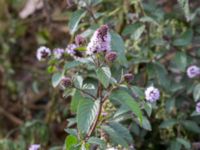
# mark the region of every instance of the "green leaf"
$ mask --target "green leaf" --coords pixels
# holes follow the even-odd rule
[[[175,61],[176,67],[183,72],[184,72],[187,66],[187,56],[185,52],[177,52],[176,54]]]
[[[74,34],[74,32],[76,32],[78,28],[78,25],[81,19],[85,14],[85,11],[83,10],[78,10],[73,13],[69,22],[69,23],[68,27],[69,25],[70,34]]]
[[[52,80],[52,84],[54,88],[59,85],[60,81],[61,81],[63,76],[62,73],[57,73],[53,74],[52,78],[51,82]]]
[[[160,125],[159,127],[162,128],[170,128],[176,124],[178,122],[174,119],[167,119],[169,120],[164,120]]]
[[[193,90],[193,97],[196,103],[199,99],[200,101],[200,83],[196,85]]]
[[[142,127],[147,130],[149,131],[153,130],[152,129],[151,125],[149,121],[146,117],[143,117],[142,123]]]
[[[74,83],[75,87],[76,87],[80,89],[82,89],[83,84],[83,80],[82,76],[78,75],[77,74],[74,78]]]
[[[188,29],[188,30],[184,32],[181,36],[173,41],[173,45],[176,46],[188,46],[190,43],[191,45],[191,43],[193,36],[193,30],[192,29]]]
[[[69,70],[70,69],[78,66],[82,64],[80,61],[73,61],[65,63],[65,64],[64,66],[65,70]]]
[[[105,141],[101,140],[100,138],[94,137],[90,137],[88,141],[88,143],[93,144],[99,145],[101,149],[104,149],[102,150],[106,149],[106,145]]]
[[[111,76],[111,73],[109,68],[107,67],[101,67],[103,68],[99,68],[96,70],[97,78],[98,78],[105,88],[107,88],[109,84]]]
[[[136,100],[125,91],[123,90],[118,90],[114,91],[111,95],[111,98],[115,99],[113,100],[118,100],[120,103],[125,105],[129,107],[129,108],[139,119],[142,124],[142,112],[139,106],[139,105]]]
[[[136,31],[135,29],[135,31],[131,36],[131,38],[135,39],[133,40],[138,40],[142,34],[145,30],[145,25],[140,26]]]
[[[121,137],[127,141],[127,143],[131,144],[132,142],[133,144],[133,139],[130,133],[129,134],[129,130],[119,123],[117,122],[110,122],[109,125],[111,128],[115,130],[115,132],[117,132]]]
[[[83,96],[81,95],[79,91],[76,90],[73,96],[70,104],[70,108],[71,112],[75,113],[76,112],[77,112],[78,105],[80,101],[80,100],[84,100]]]
[[[125,47],[123,39],[122,40],[121,36],[114,32],[111,32],[111,37],[112,41],[111,42],[112,50],[117,52],[118,57],[117,58],[117,59],[121,65],[125,66],[126,68],[128,63],[128,62],[125,55]]]
[[[177,138],[176,140],[178,140],[176,141],[183,145],[186,149],[191,149],[191,145],[189,141],[185,139],[181,138]]]
[[[193,132],[196,133],[200,133],[200,128],[196,122],[188,120],[184,120],[186,121],[182,121],[183,126],[188,130]]]
[[[95,119],[99,108],[100,102],[99,100],[94,101],[90,99],[84,99],[79,102],[77,113],[77,125],[80,132],[86,134],[84,133],[88,133],[89,130]]]
[[[147,114],[150,118],[152,111],[152,105],[149,103],[145,103],[145,104],[144,108],[147,113]]]
[[[119,144],[127,148],[128,148],[128,144],[122,136],[121,138],[121,135],[116,132],[112,127],[105,125],[104,124],[101,128],[108,134],[110,139],[114,144],[118,145]]]
[[[68,150],[73,150],[74,145],[78,144],[78,140],[76,136],[71,135],[67,136],[67,137],[65,141],[65,149]]]
[[[169,150],[181,150],[181,144],[175,140],[171,141]]]

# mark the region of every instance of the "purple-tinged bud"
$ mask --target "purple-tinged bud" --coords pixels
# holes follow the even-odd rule
[[[84,44],[85,42],[85,38],[80,35],[78,35],[75,37],[75,41],[76,45],[80,45],[79,46]]]
[[[196,112],[200,113],[200,103],[199,101],[196,105]]]
[[[54,49],[53,53],[56,59],[60,59],[63,55],[65,51],[63,50],[65,49],[57,48],[55,49]]]
[[[71,78],[67,77],[63,77],[61,81],[60,82],[60,86],[64,89],[70,87],[72,84]]]
[[[115,52],[109,51],[111,52],[107,52],[105,56],[106,61],[111,62],[113,62],[117,57],[117,53]]]
[[[154,102],[158,100],[160,97],[160,93],[158,89],[152,86],[148,87],[145,91],[145,96],[146,100],[150,102]]]
[[[109,29],[107,25],[102,25],[100,28],[95,31],[91,39],[89,45],[88,43],[86,54],[90,55],[101,52],[106,52],[111,50],[111,37],[109,31]]]
[[[194,65],[193,65],[187,68],[187,75],[189,78],[193,78],[199,76],[200,76],[200,68]]]
[[[134,79],[134,78],[133,74],[129,73],[125,74],[124,75],[124,80],[129,83],[130,82]]]
[[[37,49],[37,51],[36,56],[39,61],[45,60],[46,59],[51,55],[51,53],[50,49],[44,46],[43,46]]]
[[[30,146],[29,149],[30,150],[39,150],[40,146],[39,144],[34,144]]]

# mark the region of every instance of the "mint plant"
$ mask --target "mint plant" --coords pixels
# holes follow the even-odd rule
[[[146,116],[144,121],[144,115],[143,110],[146,110],[150,117],[151,104],[149,104],[159,99],[160,95],[159,90],[153,87],[149,87],[145,92],[146,99],[149,103],[144,100],[144,95],[143,88],[136,87],[131,83],[134,79],[133,74],[119,63],[119,57],[120,53],[118,53],[111,48],[113,48],[111,44],[112,38],[110,34],[110,28],[106,25],[101,25],[93,34],[88,44],[84,41],[88,41],[79,35],[75,39],[75,43],[70,43],[64,51],[62,48],[57,48],[53,50],[52,55],[49,60],[50,68],[55,68],[49,72],[53,73],[52,78],[52,84],[55,88],[58,87],[63,90],[63,96],[69,96],[72,92],[71,111],[75,113],[75,117],[68,119],[68,128],[64,129],[70,134],[66,139],[66,150],[75,149],[88,149],[94,145],[97,145],[98,149],[105,149],[111,147],[125,148],[128,149],[131,145],[133,148],[133,140],[129,130],[129,126],[122,123],[122,121],[128,120],[132,120],[142,127],[149,123]],[[47,47],[40,47],[37,52],[37,56],[38,60],[48,59],[51,53]],[[74,128],[70,128],[75,125],[77,126]],[[63,62],[65,63],[63,67]]]

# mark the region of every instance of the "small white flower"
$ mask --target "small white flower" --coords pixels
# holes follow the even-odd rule
[[[51,53],[50,49],[44,46],[41,46],[41,47],[37,49],[37,51],[36,56],[39,61],[45,60],[47,58],[51,55]]]

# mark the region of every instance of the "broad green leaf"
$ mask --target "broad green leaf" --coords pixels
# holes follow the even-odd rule
[[[199,99],[200,101],[200,83],[196,85],[193,90],[193,97],[196,103]]]
[[[181,36],[173,41],[173,45],[178,46],[188,46],[190,43],[191,45],[191,43],[193,36],[193,30],[192,29],[188,29],[188,30],[184,32]]]
[[[78,105],[80,101],[80,100],[84,100],[83,96],[81,95],[79,91],[76,90],[73,96],[70,104],[70,108],[71,112],[75,113],[76,112],[77,112]]]
[[[185,52],[177,52],[175,58],[175,63],[177,68],[183,72],[184,72],[187,66],[187,56]]]
[[[66,69],[64,70],[69,70],[70,69],[81,65],[82,63],[79,61],[73,61],[69,62],[65,63],[64,67]]]
[[[63,76],[62,73],[58,73],[60,72],[53,74],[52,78],[51,82],[52,80],[52,84],[54,88],[59,85],[60,81],[61,81]]]
[[[101,128],[108,134],[110,139],[114,144],[118,145],[119,144],[125,147],[128,147],[128,144],[122,136],[121,138],[121,135],[116,132],[112,127],[105,125],[104,124]]]
[[[77,144],[78,144],[78,140],[76,136],[71,135],[67,136],[67,137],[65,141],[65,150],[73,150],[73,146]]]
[[[152,105],[149,103],[145,103],[145,104],[144,108],[147,113],[147,114],[150,118],[152,111]]]
[[[74,83],[75,87],[76,87],[80,89],[82,89],[83,84],[83,80],[82,76],[78,75],[77,74],[74,78]]]
[[[135,99],[125,91],[123,90],[117,90],[115,91],[111,94],[111,98],[112,98],[119,101],[120,103],[125,105],[129,107],[129,108],[139,119],[142,124],[142,112],[139,106],[139,105]]]
[[[123,36],[131,35],[133,33],[139,28],[143,25],[142,24],[137,22],[136,23],[127,25],[124,29],[122,33]]]
[[[126,68],[128,63],[125,55],[125,47],[123,39],[122,40],[121,36],[114,32],[111,32],[111,37],[112,41],[111,42],[112,50],[117,52],[118,57],[117,58],[117,59],[121,65],[125,66]]]
[[[121,137],[127,141],[127,143],[131,144],[132,142],[133,144],[133,139],[128,129],[119,123],[115,122],[111,122],[110,121],[109,126],[115,130],[115,132],[117,132]]]
[[[135,29],[135,32],[131,34],[131,38],[135,39],[133,40],[138,40],[142,34],[145,30],[145,25],[140,26],[136,31]]]
[[[71,34],[75,34],[73,33],[76,32],[78,28],[78,25],[81,19],[85,14],[85,11],[83,10],[78,10],[74,12],[73,13],[69,22],[69,29]]]
[[[199,135],[200,131],[200,128],[196,122],[188,120],[184,120],[186,121],[182,121],[183,126],[189,131],[196,133],[198,133]]]
[[[78,130],[82,133],[88,133],[88,132],[96,117],[99,107],[100,101],[98,100],[94,101],[90,99],[84,99],[79,102],[77,113],[77,122]]]
[[[181,150],[181,145],[178,141],[174,140],[170,142],[170,145],[169,150]]]
[[[176,124],[177,124],[177,121],[174,119],[167,119],[169,120],[164,120],[160,125],[159,127],[162,128],[170,128]]]
[[[88,143],[93,144],[99,145],[100,148],[104,150],[105,148],[106,150],[106,145],[105,141],[102,140],[102,139],[95,137],[90,137],[88,141]]]
[[[152,129],[151,125],[149,121],[146,117],[143,117],[142,123],[142,127],[147,130],[151,131]]]
[[[183,145],[186,149],[191,149],[191,145],[189,141],[185,139],[181,138],[177,138],[176,140],[178,140],[176,141]]]
[[[101,67],[103,68],[99,68],[96,70],[97,78],[98,78],[105,88],[107,88],[109,84],[111,76],[111,73],[109,68],[107,67]]]

